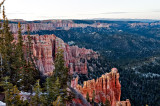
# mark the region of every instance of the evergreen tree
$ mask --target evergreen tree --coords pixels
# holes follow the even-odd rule
[[[7,106],[10,105],[11,105],[11,99],[12,95],[11,94],[11,90],[13,87],[13,86],[9,81],[8,83],[9,77],[5,77],[4,77],[2,82],[1,80],[0,86],[3,86],[4,90],[5,98],[5,102]]]
[[[19,21],[18,26],[18,39],[17,46],[18,52],[16,52],[20,55],[19,56],[20,61],[24,61],[24,57],[23,48],[23,40],[21,30],[21,25]]]
[[[105,105],[106,106],[111,106],[110,101],[107,99],[106,98]]]
[[[51,77],[53,81],[58,80],[59,80],[60,88],[59,90],[61,91],[59,92],[62,100],[63,104],[66,104],[67,101],[71,101],[72,97],[73,99],[73,94],[67,90],[68,86],[68,85],[70,81],[69,69],[65,66],[64,55],[63,51],[62,49],[58,49],[56,54],[55,61],[55,70],[53,72],[53,76]]]
[[[66,102],[62,101],[65,96],[66,95],[67,95],[66,93],[65,95],[63,94],[68,91],[64,91],[64,89],[61,89],[61,87],[60,82],[58,77],[57,80],[54,82],[53,82],[51,77],[49,77],[46,79],[45,88],[46,86],[46,91],[45,98],[48,105],[50,104],[51,106],[55,100],[56,101],[59,96],[61,99],[61,104],[66,104],[64,103]],[[63,95],[64,97],[62,97]]]
[[[37,71],[33,66],[29,64],[28,66],[27,63],[24,67],[23,77],[21,83],[21,89],[27,92],[32,92],[32,88],[33,86],[36,82],[36,80],[40,78],[39,75],[38,69]]]
[[[3,31],[2,28],[2,20],[0,18],[0,81],[2,81],[3,73],[3,62],[2,53],[4,41],[4,38],[2,32]],[[0,3],[0,10],[1,12],[1,7],[4,2],[4,1]],[[4,90],[2,89],[4,88],[0,87],[0,91]]]
[[[1,72],[2,76],[10,76],[11,80],[14,80],[15,79],[14,74],[15,76],[14,72],[15,74],[15,54],[14,56],[15,52],[15,43],[13,43],[14,38],[11,32],[10,33],[10,29],[8,25],[8,21],[6,17],[4,7],[3,8],[3,27],[1,33],[1,40],[0,38],[1,42],[0,48],[1,58]]]
[[[3,7],[3,24],[4,25],[0,24],[0,78],[1,86],[3,87],[1,91],[3,90],[5,94],[5,101],[7,105],[26,105],[29,103],[26,101],[24,102],[20,100],[20,96],[19,93],[20,93],[17,87],[12,85],[16,85],[20,88],[26,90],[26,91],[31,90],[32,86],[35,82],[36,81],[34,80],[39,78],[39,74],[38,70],[35,69],[33,65],[33,59],[31,62],[31,59],[27,63],[24,56],[23,46],[23,40],[21,30],[21,26],[19,22],[18,25],[18,38],[17,42],[18,43],[14,42],[14,37],[12,33],[10,31],[8,19],[7,19],[5,14],[5,10]],[[29,51],[31,51],[31,44],[30,42],[29,45]],[[30,54],[29,57],[31,58],[31,52],[28,53]],[[29,38],[30,39],[29,41],[31,42],[31,39]],[[5,77],[5,79],[4,81],[3,79]],[[10,81],[10,82],[8,81],[9,79]],[[4,76],[9,76],[7,77]],[[0,5],[1,7],[1,3]]]
[[[24,74],[25,68],[25,62],[23,48],[23,40],[21,32],[21,25],[22,24],[18,23],[18,35],[17,39],[18,37],[15,51],[15,61],[16,59],[15,64],[15,68],[16,70],[14,74],[15,80],[13,80],[13,84],[17,85],[19,88],[21,85],[24,86],[26,85],[21,82],[24,80],[24,76],[25,72]],[[22,89],[21,87],[20,89]]]
[[[19,28],[18,35],[17,52],[20,52],[18,53],[20,54],[16,53],[19,55],[17,56],[19,59],[19,61],[17,61],[22,63],[19,63],[20,68],[18,69],[21,70],[20,75],[21,75],[21,79],[22,79],[20,82],[21,87],[22,85],[21,90],[28,91],[32,92],[32,87],[36,82],[36,80],[40,78],[40,74],[38,70],[35,68],[33,58],[32,60],[31,44],[31,39],[29,33],[30,33],[29,30],[29,25],[28,28],[28,42],[24,45],[26,49],[26,51],[25,49],[27,55],[26,57],[26,61],[24,58],[23,42],[21,31],[21,26],[19,22],[18,24]]]
[[[58,99],[56,98],[62,95],[60,93],[62,92],[60,86],[61,88],[60,84],[59,79],[58,77],[57,80],[53,83],[51,79],[52,78],[47,78],[46,82],[47,84],[47,89],[46,87],[47,91],[47,96],[46,94],[47,102],[48,104],[52,104],[54,100],[55,101]]]
[[[87,92],[86,96],[86,100],[89,102],[90,102],[89,93]]]
[[[4,5],[3,8],[3,20],[0,24],[0,81],[2,81],[2,83],[5,76],[9,76],[12,82],[16,77],[14,77],[15,73],[14,75],[15,71],[15,55],[14,57],[15,51],[15,43],[13,42],[14,38],[11,32],[10,31],[8,20],[6,17],[5,12]],[[1,7],[5,0],[2,0],[4,1],[0,3],[0,7]],[[5,88],[1,89],[1,91],[5,90],[3,89]]]
[[[57,99],[58,96],[61,96],[61,94],[59,93],[63,92],[63,89],[61,89],[61,85],[60,84],[59,79],[58,77],[53,86],[54,95],[55,99],[53,100]]]
[[[0,32],[0,64],[1,78],[7,76],[9,76],[11,80],[12,84],[13,82],[17,82],[17,80],[14,80],[18,78],[14,75],[16,75],[16,67],[14,66],[16,66],[15,62],[16,64],[15,47],[15,42],[13,42],[14,38],[12,33],[10,31],[8,20],[6,17],[5,12],[4,6],[3,8],[3,26],[1,23],[2,30]]]
[[[40,106],[38,105],[42,104],[43,99],[42,101],[43,97],[42,96],[42,89],[39,83],[39,81],[38,79],[34,87],[34,90],[33,90],[35,94],[32,95],[31,100],[31,105],[36,106]]]
[[[8,81],[9,79],[9,77],[5,77],[4,79],[5,80],[1,82],[0,86],[3,86],[5,95],[5,101],[7,106],[11,106],[9,105],[16,106],[23,105],[23,101],[21,100],[20,99],[20,95],[19,94],[20,92],[16,86],[12,86],[14,85]]]
[[[59,77],[60,82],[63,88],[64,86],[64,89],[67,85],[67,83],[70,79],[69,78],[69,70],[65,65],[64,57],[63,50],[62,49],[58,49],[55,57],[55,70],[53,71],[54,75],[53,73],[54,78],[58,79],[57,78]]]
[[[92,99],[92,103],[94,103],[95,97],[95,90],[93,90]]]
[[[16,106],[23,105],[25,103],[26,105],[27,101],[26,101],[23,103],[23,100],[20,100],[21,96],[20,97],[20,92],[16,86],[13,87],[12,100],[12,104],[14,104],[14,106]]]
[[[61,97],[59,95],[56,100],[56,101],[53,102],[53,106],[62,106],[64,104],[61,104]]]
[[[49,76],[47,79],[46,77],[45,88],[46,90],[46,94],[44,95],[46,102],[46,104],[49,104],[47,105],[51,104],[52,104],[52,103],[55,99],[55,93],[53,89],[54,89],[55,84],[51,79]]]
[[[29,25],[27,25],[27,29],[28,37],[27,35],[28,40],[27,45],[27,61],[29,65],[32,60],[32,56],[31,45],[31,40],[30,33],[30,29]]]
[[[2,34],[3,42],[2,40],[3,45],[1,45],[1,50],[2,56],[4,63],[3,61],[3,66],[5,70],[7,75],[11,75],[11,66],[12,60],[13,62],[11,55],[12,57],[13,51],[13,44],[12,46],[13,37],[10,31],[9,30],[8,21],[5,15],[5,11],[3,6],[3,30]]]
[[[52,76],[47,78],[45,83],[45,87],[46,93],[45,97],[48,104],[53,104],[53,102],[57,100],[57,97],[60,97],[61,99],[61,104],[63,104],[63,105],[67,103],[67,101],[71,101],[73,97],[73,94],[67,90],[68,87],[67,82],[69,82],[69,74],[68,69],[65,65],[65,63],[63,55],[63,50],[59,49],[58,50],[56,54],[55,63],[55,69]]]

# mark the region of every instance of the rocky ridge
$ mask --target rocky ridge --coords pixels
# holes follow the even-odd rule
[[[41,36],[37,35],[31,35],[32,41],[32,51],[33,55],[35,58],[35,62],[38,68],[44,75],[48,75],[52,74],[53,71],[55,67],[54,66],[55,55],[59,47],[60,48],[64,51],[64,59],[66,63],[65,64],[70,70],[70,72],[71,74],[76,73],[83,74],[87,74],[88,71],[87,66],[87,59],[94,58],[98,58],[98,54],[92,50],[90,49],[80,48],[77,46],[70,46],[63,41],[63,40],[59,38],[54,35],[45,35]],[[23,35],[24,43],[27,43],[28,41],[27,35]],[[15,39],[17,39],[16,36]]]
[[[113,27],[119,27],[124,25],[131,28],[136,28],[134,27],[142,28],[149,27],[160,26],[160,22],[158,21],[149,22],[133,21],[116,21],[100,20],[42,20],[32,21],[16,20],[10,20],[10,28],[13,33],[17,33],[18,29],[18,22],[20,22],[22,26],[22,33],[27,32],[27,27],[29,24],[30,28],[30,31],[33,32],[43,31],[62,30],[68,30],[72,28],[84,28],[88,27],[99,28],[104,28],[109,29]]]
[[[36,32],[42,30],[49,30],[47,31],[55,30],[59,29],[68,30],[72,28],[77,28],[81,27],[82,28],[91,27],[95,27],[95,28],[97,27],[102,28],[100,27],[105,27],[107,28],[113,24],[103,23],[91,23],[93,24],[87,23],[76,23],[72,20],[51,20],[37,21],[33,21],[29,22],[21,20],[14,20],[16,21],[11,20],[10,24],[10,28],[13,33],[17,33],[18,29],[18,22],[22,23],[21,24],[23,34],[25,32],[27,32],[27,27],[29,24],[30,28],[31,33],[32,32]]]
[[[85,98],[88,92],[90,100],[91,101],[93,96],[93,92],[95,92],[95,102],[98,103],[102,102],[105,103],[106,99],[110,101],[111,106],[131,106],[130,101],[128,99],[125,101],[120,101],[121,93],[121,85],[119,81],[119,78],[120,76],[117,69],[116,68],[112,68],[111,72],[109,73],[107,73],[103,75],[99,78],[95,80],[96,79],[85,81],[84,80],[83,86],[82,86],[78,84],[78,78],[74,79],[71,84],[72,84],[72,87],[79,91]]]

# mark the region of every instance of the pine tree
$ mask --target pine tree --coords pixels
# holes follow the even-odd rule
[[[16,84],[21,90],[23,89],[19,87],[22,85],[22,86],[26,85],[22,83],[24,77],[25,63],[23,48],[23,40],[21,32],[21,25],[22,24],[18,23],[18,34],[17,39],[18,37],[17,41],[14,52],[15,52],[14,55],[14,61],[15,61],[13,65],[14,69],[12,69],[12,78],[11,76],[12,82],[15,86]]]
[[[11,32],[10,31],[9,25],[7,24],[9,24],[5,14],[5,10],[3,5],[3,20],[1,24],[0,22],[0,29],[1,27],[0,32],[0,81],[4,81],[3,80],[5,76],[9,76],[12,81],[13,79],[14,81],[15,77],[13,77],[15,72],[14,63],[15,65],[15,55],[14,57],[15,52],[14,51],[15,47],[15,43],[13,42],[14,38]],[[6,0],[2,0],[4,1],[2,3],[1,1],[0,8],[4,2]],[[1,89],[2,92],[5,89]]]
[[[59,78],[57,78],[57,80],[53,83],[50,77],[49,76],[46,80],[46,84],[45,82],[46,86],[46,88],[45,99],[46,101],[44,102],[48,104],[46,105],[51,105],[55,106],[59,105],[62,106],[60,105],[65,105],[66,103],[63,98],[64,98],[66,94],[65,95],[63,94],[68,91],[64,91],[66,89],[61,89],[61,84],[60,86]]]
[[[15,72],[14,71],[15,58],[14,53],[15,53],[14,51],[15,43],[13,43],[14,38],[11,32],[10,31],[9,25],[7,24],[9,24],[5,14],[5,10],[3,6],[3,28],[1,34],[1,43],[0,47],[1,59],[3,62],[1,62],[1,67],[3,77],[4,76],[10,76],[13,81],[15,77],[13,77]]]
[[[52,103],[55,99],[55,93],[53,89],[54,89],[55,84],[51,79],[49,76],[47,79],[46,77],[45,88],[46,90],[46,94],[44,95],[46,102],[46,104],[49,104],[47,105],[51,104],[52,104]]]
[[[60,82],[58,77],[53,86],[54,95],[55,99],[53,100],[57,99],[58,96],[62,96],[61,95],[60,93],[63,91],[60,91],[64,89],[61,89],[61,87]]]
[[[36,56],[35,58],[32,51],[32,39],[30,35],[30,28],[28,23],[27,28],[28,37],[27,35],[28,40],[27,45],[27,54],[28,60],[27,58],[28,62],[30,62],[33,67],[38,71],[39,71],[39,70],[35,63],[33,62],[36,60]],[[37,74],[40,75],[40,74],[41,73]]]
[[[21,25],[19,21],[18,26],[18,39],[17,46],[18,52],[16,53],[19,53],[19,59],[22,61],[24,61],[24,57],[23,48],[23,41],[21,29]]]
[[[63,50],[62,49],[58,49],[56,54],[55,61],[55,69],[53,73],[54,73],[54,77],[57,79],[58,76],[61,84],[61,86],[62,84],[65,88],[67,85],[68,80],[69,82],[69,70],[65,65]]]
[[[86,96],[86,100],[89,102],[90,102],[89,93],[87,92]]]
[[[24,73],[24,67],[25,69],[24,65],[25,67],[24,53],[22,47],[23,49],[23,41],[21,31],[21,26],[19,22],[18,25],[18,35],[17,39],[18,37],[15,50],[15,55],[14,53],[15,57],[14,59],[15,61],[14,67],[15,71],[12,72],[15,72],[11,74],[14,75],[12,77],[13,81],[12,82],[13,84],[18,86],[19,88],[22,84],[21,81],[22,81]]]
[[[65,63],[63,55],[63,51],[59,49],[56,54],[55,63],[55,69],[53,73],[55,73],[52,76],[47,78],[45,84],[46,95],[45,96],[47,103],[52,105],[53,102],[57,100],[57,97],[60,97],[61,99],[61,104],[63,104],[63,105],[67,103],[67,101],[71,101],[73,97],[73,94],[67,90],[68,87],[67,82],[69,82],[69,78],[68,69],[65,65]]]
[[[27,45],[27,61],[29,65],[32,60],[31,44],[31,40],[30,33],[30,29],[29,25],[27,25],[27,29],[28,37],[27,35],[28,40]]]
[[[0,86],[3,86],[4,90],[5,98],[5,102],[7,106],[10,105],[11,105],[11,99],[12,95],[11,94],[11,90],[13,87],[13,86],[9,81],[8,83],[9,77],[5,77],[4,77],[2,82],[1,80]]]
[[[42,89],[39,83],[39,81],[38,79],[34,87],[34,88],[33,92],[34,90],[35,95],[32,95],[31,100],[31,105],[36,106],[40,105],[41,103],[42,105],[42,98],[43,100],[42,93]]]
[[[21,87],[22,85],[21,90],[28,91],[32,92],[32,87],[36,82],[36,80],[40,78],[40,74],[38,70],[37,71],[34,65],[34,62],[32,58],[31,45],[31,39],[29,33],[30,33],[29,30],[29,25],[28,28],[28,41],[24,46],[23,41],[23,40],[21,32],[21,26],[19,22],[18,25],[19,29],[18,33],[18,37],[17,50],[18,54],[17,52],[18,56],[17,54],[19,64],[19,67],[18,71],[21,70],[20,72],[21,78],[19,79],[23,79],[20,82]],[[26,48],[26,51],[25,49],[27,56],[25,61],[23,46],[27,47]]]
[[[14,41],[14,37],[12,33],[10,31],[8,19],[7,19],[5,14],[5,10],[3,7],[3,24],[4,25],[0,24],[0,28],[3,30],[0,30],[0,72],[1,84],[5,92],[5,101],[7,104],[8,105],[22,105],[22,102],[24,106],[24,104],[20,99],[19,91],[17,87],[12,85],[17,85],[18,87],[22,86],[23,88],[23,85],[28,92],[28,89],[31,89],[31,86],[35,83],[35,79],[37,79],[39,75],[37,69],[36,72],[31,62],[27,62],[31,64],[27,64],[27,63],[24,56],[23,47],[23,40],[21,30],[21,26],[19,22],[18,25],[18,29],[19,27],[18,34],[18,39],[16,44]],[[3,76],[5,79],[3,82]],[[28,103],[26,102],[25,102],[26,105]],[[4,77],[6,76],[8,76],[8,77]],[[10,80],[10,82],[7,81]],[[1,3],[0,5],[1,7]],[[31,58],[31,55],[30,56]]]
[[[72,97],[73,99],[73,94],[67,90],[69,82],[70,82],[70,79],[69,70],[65,65],[63,50],[62,49],[58,49],[57,54],[56,52],[55,63],[55,70],[53,72],[53,76],[51,77],[54,82],[56,78],[56,80],[59,79],[60,87],[60,95],[62,99],[63,104],[66,104],[67,101],[71,101]]]
[[[13,84],[9,82],[9,77],[4,77],[4,79],[1,83],[0,86],[3,86],[5,95],[5,101],[7,105],[8,106],[13,105],[11,106],[16,106],[23,105],[23,101],[21,100],[20,99],[20,93],[19,95],[20,92],[16,86],[13,86]]]
[[[107,99],[106,98],[105,105],[106,106],[111,106],[110,101]]]
[[[21,87],[21,89],[27,92],[32,92],[32,87],[36,82],[36,80],[40,78],[39,75],[39,74],[38,70],[37,70],[29,64],[30,65],[25,65],[24,72],[23,73],[23,77],[21,83],[23,85],[20,85],[24,87]]]
[[[9,32],[8,21],[6,18],[5,13],[4,6],[3,9],[3,27],[2,38],[5,39],[1,42],[3,42],[2,49],[1,54],[2,52],[2,57],[4,61],[3,63],[5,64],[2,66],[6,67],[4,68],[7,73],[5,74],[10,75],[11,75],[11,64],[12,60],[11,56],[13,53],[12,47],[13,47],[12,43],[13,39],[13,37],[11,33]]]
[[[46,94],[44,96],[47,104],[50,105],[48,104],[52,105],[53,101],[56,101],[58,99],[56,98],[62,96],[64,91],[62,91],[64,90],[60,88],[61,86],[59,80],[59,78],[57,78],[57,79],[54,83],[51,78],[52,77],[48,77],[46,80],[45,84]]]
[[[4,38],[2,32],[3,31],[2,28],[2,20],[0,18],[0,81],[2,81],[3,74],[2,70],[3,72],[3,62],[2,53],[4,41]],[[1,10],[1,6],[3,5],[4,1],[0,3],[0,12]],[[4,88],[0,87],[0,91],[4,90],[2,89]]]
[[[5,10],[3,6],[3,27],[1,33],[1,37],[0,41],[1,40],[0,50],[1,58],[0,56],[1,60],[1,75],[2,77],[7,76],[9,76],[11,80],[12,83],[15,84],[16,84],[16,81],[17,83],[19,77],[17,75],[17,66],[16,68],[17,64],[16,66],[17,60],[17,58],[15,54],[16,54],[15,42],[13,42],[14,38],[12,33],[10,31],[9,24],[5,14]]]
[[[93,90],[92,99],[92,103],[94,103],[95,97],[95,90]]]
[[[20,92],[16,86],[13,87],[13,94],[12,94],[12,104],[14,104],[15,106],[23,105],[24,103],[23,103],[23,100],[20,100],[21,96],[20,96]],[[26,102],[26,101],[25,102]],[[26,103],[25,103],[26,104]]]
[[[59,95],[56,100],[53,102],[53,106],[62,106],[64,104],[61,104],[61,97]]]

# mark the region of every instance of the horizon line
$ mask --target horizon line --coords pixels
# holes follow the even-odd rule
[[[122,22],[122,20],[126,21],[124,20],[129,21],[137,21],[135,20],[139,21],[137,20],[141,21],[139,20],[145,21],[143,20],[154,21],[160,21],[160,19],[147,19],[143,18],[145,19],[137,18],[90,18],[86,19],[88,18],[83,19],[79,18],[72,18],[74,19],[71,18],[67,19],[63,18],[65,19],[58,18],[60,19],[56,18],[52,18],[54,19],[40,19],[34,20],[33,18],[33,20],[19,19],[7,19],[10,21],[43,21],[56,20],[103,20],[114,21],[121,20]]]

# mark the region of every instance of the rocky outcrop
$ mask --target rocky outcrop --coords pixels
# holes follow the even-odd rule
[[[113,68],[110,73],[107,73],[103,75],[99,78],[97,80],[93,79],[93,80],[84,81],[83,86],[79,85],[78,82],[78,78],[74,79],[71,83],[73,88],[74,88],[80,92],[85,98],[88,92],[90,99],[91,100],[92,100],[93,94],[94,91],[95,93],[95,102],[100,103],[98,102],[102,102],[105,103],[106,99],[110,101],[111,106],[131,106],[129,100],[125,101],[120,101],[121,93],[121,85],[119,81],[119,74],[117,69],[115,68]]]
[[[126,101],[120,101],[116,102],[116,106],[131,106],[131,104],[129,100],[130,99],[126,99]]]
[[[63,49],[64,53],[64,59],[66,63],[64,64],[70,69],[70,73],[72,74],[76,72],[76,73],[87,74],[88,71],[87,66],[87,59],[94,58],[98,58],[98,54],[92,50],[83,48],[79,48],[78,46],[70,46],[63,41],[63,40],[59,38],[54,35],[45,35],[41,36],[37,35],[31,35],[32,41],[32,49],[33,55],[35,59],[35,62],[40,71],[45,75],[53,74],[52,73],[55,67],[54,66],[55,55],[57,51],[58,47],[59,48]],[[24,42],[26,45],[28,41],[27,35],[25,35],[23,36]],[[16,36],[15,39],[17,39]]]

